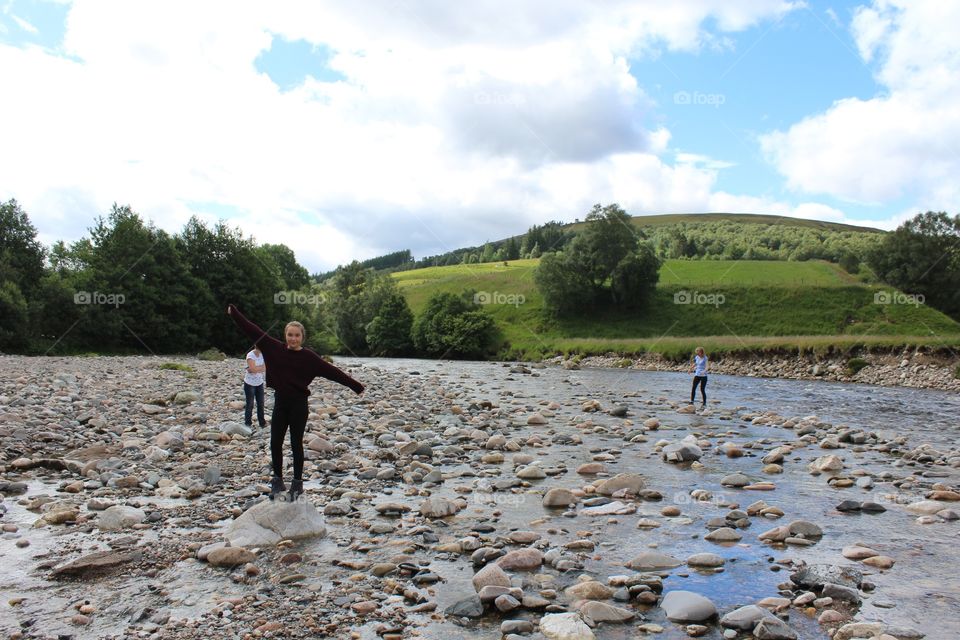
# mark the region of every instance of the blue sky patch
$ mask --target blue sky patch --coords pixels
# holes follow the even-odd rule
[[[255,61],[255,67],[259,72],[264,73],[283,91],[288,91],[302,84],[310,76],[322,82],[333,82],[344,80],[345,76],[329,67],[329,63],[333,55],[333,51],[324,45],[316,45],[303,40],[290,41],[275,35],[270,49],[259,56]]]

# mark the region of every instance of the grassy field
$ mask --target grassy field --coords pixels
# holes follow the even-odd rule
[[[533,276],[538,260],[437,267],[395,273],[395,278],[415,313],[419,313],[432,293],[473,290],[489,302],[484,308],[495,318],[503,336],[501,356],[531,359],[559,353],[653,352],[686,355],[699,343],[715,352],[782,350],[844,350],[860,346],[890,347],[899,345],[960,346],[960,325],[938,311],[904,298],[886,287],[866,286],[833,264],[822,262],[721,261],[668,260],[661,269],[661,279],[649,307],[642,312],[585,309],[578,317],[559,321],[546,318]]]

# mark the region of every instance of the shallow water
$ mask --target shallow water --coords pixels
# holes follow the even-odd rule
[[[917,500],[933,482],[960,483],[960,470],[918,465],[893,466],[897,458],[873,451],[799,449],[788,457],[783,475],[762,475],[759,455],[730,459],[716,452],[719,443],[768,441],[767,448],[797,439],[792,430],[750,424],[738,418],[746,412],[774,411],[789,418],[815,415],[825,422],[906,437],[910,448],[927,442],[937,448],[955,447],[960,431],[960,395],[948,392],[850,384],[711,375],[707,390],[711,407],[708,415],[680,415],[663,400],[682,403],[689,398],[690,377],[679,373],[605,369],[567,371],[557,368],[533,370],[537,375],[511,374],[500,364],[347,358],[341,362],[375,366],[386,372],[414,372],[461,396],[455,402],[465,407],[472,400],[489,400],[507,410],[518,425],[504,434],[522,441],[534,433],[580,433],[570,422],[588,420],[608,431],[581,432],[583,445],[552,444],[541,448],[523,447],[548,467],[565,466],[565,471],[517,492],[457,493],[456,487],[475,487],[479,477],[514,477],[509,452],[500,468],[487,466],[482,475],[450,478],[432,493],[452,498],[465,494],[470,506],[454,518],[432,524],[443,543],[464,536],[464,523],[495,523],[497,537],[516,529],[538,531],[552,546],[583,537],[576,532],[590,532],[596,545],[580,572],[561,574],[545,566],[554,583],[546,585],[561,590],[584,572],[603,582],[607,576],[634,573],[621,565],[652,546],[681,560],[696,552],[709,551],[728,559],[722,573],[703,573],[680,567],[664,579],[664,591],[686,588],[711,598],[721,613],[777,594],[777,585],[789,580],[789,570],[773,571],[774,560],[795,559],[810,563],[857,564],[841,558],[840,549],[858,541],[898,560],[894,568],[883,573],[861,566],[878,588],[866,596],[859,617],[922,630],[931,638],[960,637],[960,523],[923,525],[885,494],[905,494],[876,476],[890,470],[897,478],[915,474],[917,487],[905,493]],[[226,574],[191,560],[180,562],[151,579],[139,576],[113,576],[87,586],[72,581],[53,582],[32,567],[39,557],[61,552],[66,541],[74,540],[92,552],[82,534],[29,528],[37,516],[7,497],[5,523],[15,522],[32,542],[26,550],[14,547],[16,535],[0,535],[0,553],[7,568],[0,577],[0,608],[12,597],[25,596],[16,619],[32,616],[45,635],[79,634],[69,623],[70,607],[86,587],[95,590],[99,611],[80,637],[120,634],[138,608],[163,606],[174,619],[192,619],[213,608],[222,598],[254,593],[258,586],[232,583]],[[578,488],[591,482],[574,471],[600,451],[613,453],[616,459],[605,463],[610,473],[644,473],[649,488],[662,492],[664,501],[640,503],[636,515],[566,518],[541,506],[541,491],[553,486]],[[297,546],[304,556],[316,560],[297,567],[315,585],[344,574],[330,562],[335,559],[385,560],[409,545],[403,520],[396,534],[382,537],[366,552],[356,549],[361,533],[330,519],[330,537]],[[785,518],[768,521],[753,517],[741,543],[725,547],[704,541],[706,520],[725,514],[731,501],[744,506],[761,499],[786,511]],[[443,579],[431,588],[439,610],[474,593],[469,555],[441,560],[424,548],[416,556]],[[424,638],[498,638],[501,619],[533,616],[524,612],[515,616],[490,615],[466,626],[411,616]],[[846,459],[844,474],[859,468],[875,477],[874,489],[835,489],[806,471],[807,462],[831,452]],[[663,463],[653,449],[657,439],[677,440],[691,433],[708,437],[715,447],[705,451],[701,470]],[[824,529],[824,537],[813,547],[776,549],[756,540],[763,531],[799,519],[814,521]],[[656,416],[663,426],[643,443],[627,443],[619,432],[625,419],[579,410],[585,399],[627,405],[634,425]],[[399,483],[359,507],[364,520],[383,521],[372,505],[389,500],[417,507],[423,498],[406,496]],[[736,471],[777,484],[776,491],[748,491],[721,487],[720,478]],[[849,515],[835,511],[834,506],[845,498],[882,502],[889,510],[879,515]],[[827,638],[817,622],[794,610],[788,623],[804,638]],[[666,629],[658,638],[687,638],[682,626],[667,622],[659,608],[635,610]],[[544,399],[562,405],[543,427],[522,424]],[[634,624],[598,626],[596,633],[601,640],[638,637]],[[445,412],[421,427],[440,434],[457,417]],[[182,501],[145,497],[141,501],[162,509],[181,505]],[[665,504],[677,504],[683,512],[680,518],[661,517],[660,510]],[[652,530],[638,530],[636,521],[647,515],[663,524]],[[694,502],[688,494],[695,488],[713,492],[712,501]],[[56,487],[33,483],[28,494],[56,495]],[[536,593],[533,574],[513,573],[528,581],[525,592]],[[362,637],[376,638],[375,623],[359,629]],[[190,530],[166,528],[162,534],[189,537]],[[462,464],[443,467],[445,474],[470,468]],[[373,440],[362,440],[360,448],[376,449]],[[159,584],[168,592],[161,601],[155,594]],[[722,637],[715,624],[706,638]],[[152,532],[138,534],[149,543]],[[340,480],[350,487],[352,474]],[[13,630],[12,619],[0,628]]]

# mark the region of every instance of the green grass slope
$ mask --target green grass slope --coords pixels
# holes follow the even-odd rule
[[[392,274],[415,313],[421,312],[431,294],[472,289],[488,302],[484,308],[495,318],[504,338],[503,356],[532,358],[559,353],[656,352],[674,356],[688,353],[697,343],[715,352],[762,350],[819,350],[846,349],[857,346],[892,346],[914,344],[946,347],[960,345],[960,324],[932,308],[916,303],[887,287],[864,285],[835,265],[823,262],[717,261],[667,260],[661,269],[661,279],[649,307],[641,312],[585,309],[577,317],[563,320],[546,319],[533,276],[538,260],[425,268]]]

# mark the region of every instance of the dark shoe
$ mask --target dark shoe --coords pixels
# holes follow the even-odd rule
[[[272,501],[285,492],[287,488],[281,477],[274,476],[271,481],[270,501]]]
[[[291,484],[289,494],[290,498],[290,502],[296,501],[299,496],[303,494],[303,483],[302,479],[294,479]]]

